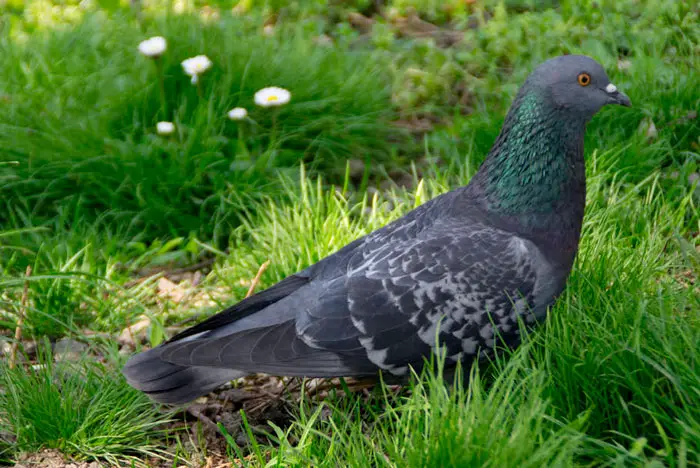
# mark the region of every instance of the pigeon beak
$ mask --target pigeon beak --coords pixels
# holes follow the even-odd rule
[[[627,107],[631,107],[631,101],[629,97],[625,94],[617,89],[616,85],[609,83],[604,89],[609,96],[608,101],[609,104],[616,104],[621,105]]]

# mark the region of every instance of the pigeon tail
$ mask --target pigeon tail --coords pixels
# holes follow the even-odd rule
[[[174,404],[183,404],[208,393],[226,382],[245,376],[247,372],[230,369],[223,369],[210,367],[184,366],[174,364],[161,360],[162,346],[133,356],[127,363],[122,371],[131,386],[145,393],[154,400],[161,403]]]

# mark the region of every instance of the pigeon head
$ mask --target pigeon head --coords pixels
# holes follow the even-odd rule
[[[631,103],[629,97],[620,91],[611,82],[602,66],[594,60],[586,56],[578,55],[568,55],[550,59],[539,66],[534,70],[525,83],[521,92],[527,93],[535,92],[551,103],[554,107],[567,113],[576,114],[586,121],[593,117],[602,107],[608,104],[616,104],[630,107]]]
[[[573,240],[578,239],[585,202],[584,136],[587,122],[606,104],[631,105],[630,99],[613,84],[600,64],[586,56],[569,55],[553,58],[538,66],[530,75],[520,89],[507,115],[500,133],[482,166],[470,183],[468,189],[474,201],[519,232],[540,232],[552,237],[551,225],[561,227],[558,231],[573,245]]]

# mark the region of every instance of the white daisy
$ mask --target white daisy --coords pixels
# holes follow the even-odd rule
[[[246,118],[248,114],[247,110],[241,107],[237,107],[232,109],[227,114],[229,119],[234,120],[242,120]]]
[[[156,129],[158,134],[161,135],[168,135],[172,134],[175,130],[175,125],[171,122],[165,121],[161,121],[156,124]]]
[[[203,55],[199,55],[185,60],[182,63],[183,70],[186,74],[192,77],[192,84],[196,84],[200,75],[207,71],[212,66],[212,62],[207,56]]]
[[[165,38],[160,36],[155,36],[139,43],[138,48],[139,52],[145,56],[151,58],[156,58],[162,55],[166,51],[167,47],[167,42]]]
[[[255,103],[260,106],[265,107],[280,106],[288,103],[291,98],[291,94],[288,90],[278,87],[268,87],[260,90],[255,94],[254,99]]]

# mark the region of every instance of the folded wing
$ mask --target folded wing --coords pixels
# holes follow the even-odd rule
[[[407,236],[395,236],[388,241],[379,234],[370,236],[344,256],[333,276],[326,270],[322,278],[310,278],[307,284],[257,313],[265,316],[258,326],[244,328],[237,322],[220,325],[210,334],[190,334],[187,340],[170,342],[161,354],[162,360],[181,366],[207,366],[282,375],[318,377],[368,375],[382,369],[396,375],[406,374],[409,365],[420,366],[435,348],[437,342],[446,347],[451,359],[473,358],[481,351],[493,349],[497,331],[508,340],[517,337],[517,314],[526,314],[533,300],[538,274],[536,247],[529,242],[502,231],[477,224],[467,225],[449,220],[436,222]]]

